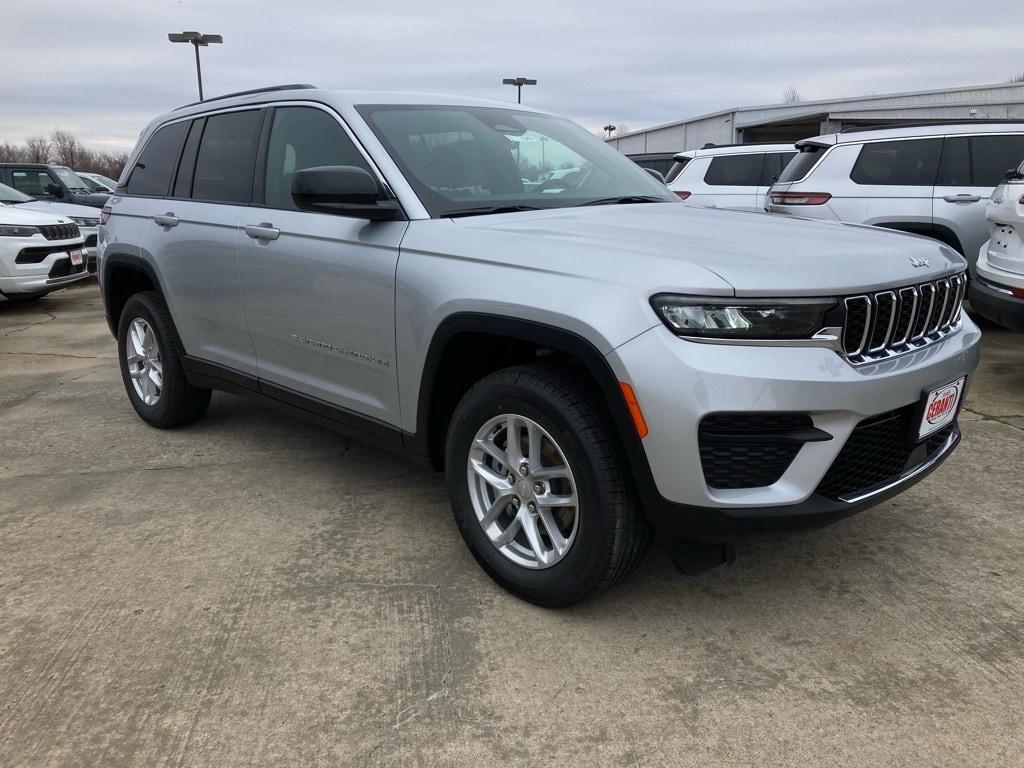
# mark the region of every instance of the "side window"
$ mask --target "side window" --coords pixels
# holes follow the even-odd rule
[[[764,154],[756,154],[734,155],[730,156],[722,155],[713,158],[704,178],[706,184],[714,186],[757,186],[760,180]]]
[[[35,197],[45,197],[51,194],[48,190],[49,185],[56,184],[56,180],[51,178],[47,170],[12,170],[11,175],[11,186],[22,193]]]
[[[261,122],[261,112],[257,110],[213,114],[207,118],[196,161],[191,197],[198,200],[219,201],[231,203],[246,203],[250,201],[253,172]]]
[[[994,187],[999,184],[1007,170],[1017,168],[1024,159],[1024,135],[994,135],[992,136],[975,136],[971,138],[972,186],[981,187]]]
[[[930,139],[904,140],[864,144],[851,173],[851,178],[856,184],[875,185],[922,186],[934,186],[942,142],[941,138]]]
[[[185,120],[160,128],[150,139],[143,150],[130,174],[124,190],[127,194],[147,196],[164,196],[168,194],[172,176],[177,165],[181,144],[188,124]]]
[[[789,162],[796,154],[795,150],[794,152],[782,152],[766,153],[765,159],[759,184],[762,186],[769,186],[776,182],[781,176],[783,170]]]
[[[969,139],[965,137],[947,137],[944,141],[935,186],[954,186],[963,185],[967,186],[971,184]]]
[[[310,107],[283,107],[275,110],[270,135],[265,172],[264,202],[269,206],[295,209],[291,194],[292,179],[295,172],[306,168],[322,166],[355,166],[373,173],[365,160],[337,120],[322,110]]]

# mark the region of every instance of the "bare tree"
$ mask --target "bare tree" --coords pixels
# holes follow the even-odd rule
[[[51,138],[52,152],[57,162],[70,168],[80,167],[85,152],[84,148],[75,136],[65,131],[58,129],[53,132]]]
[[[4,142],[3,144],[0,144],[0,162],[20,162],[23,153],[21,148],[8,142]]]
[[[792,104],[802,102],[802,97],[798,90],[793,86],[789,86],[784,92],[782,98],[783,102]]]
[[[51,148],[50,141],[46,137],[40,136],[33,136],[26,139],[23,159],[24,162],[43,163],[49,162],[50,158]]]
[[[1019,73],[1015,74],[1009,78],[1008,82],[1013,83],[1024,83],[1024,71]]]
[[[616,137],[624,136],[630,132],[629,126],[623,123],[617,125],[613,134]]]

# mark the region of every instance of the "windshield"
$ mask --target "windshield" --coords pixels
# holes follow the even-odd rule
[[[528,210],[588,204],[624,202],[676,202],[672,192],[624,156],[577,125],[565,119],[517,110],[460,106],[362,105],[357,108],[381,141],[432,217],[492,212],[496,209]]]
[[[0,184],[0,203],[8,203],[15,204],[33,201],[35,198],[32,197],[4,184]]]
[[[68,189],[76,190],[88,190],[86,183],[73,171],[67,168],[54,168],[55,173],[58,175]]]
[[[117,188],[118,182],[112,179],[101,174],[93,174],[93,178],[97,180],[101,183],[107,186],[109,190],[113,190]]]

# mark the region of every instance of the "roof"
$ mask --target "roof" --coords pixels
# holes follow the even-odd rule
[[[764,144],[736,144],[709,146],[675,153],[674,157],[692,159],[698,157],[721,155],[732,155],[773,152],[795,151],[795,145],[791,143],[766,143]]]
[[[718,117],[725,117],[738,113],[752,112],[770,110],[793,111],[784,117],[788,120],[822,114],[822,106],[852,104],[863,102],[874,102],[934,95],[939,96],[987,90],[1013,90],[1024,91],[1024,83],[1016,82],[1004,82],[1003,83],[963,86],[948,88],[898,92],[795,102],[789,102],[731,107],[637,130],[615,137],[609,140],[619,139]],[[950,106],[956,102],[942,101],[942,106]],[[979,105],[988,102],[978,101]],[[963,104],[972,103],[965,100]]]
[[[59,163],[19,162],[0,162],[0,167],[16,167],[39,168],[66,168],[68,167]]]
[[[882,127],[828,134],[799,141],[797,144],[811,143],[818,144],[837,144],[858,143],[866,141],[915,137],[942,136],[952,134],[983,134],[987,133],[1024,132],[1024,121],[1009,121],[998,122],[976,122],[966,121],[959,123],[942,123],[926,125]]]

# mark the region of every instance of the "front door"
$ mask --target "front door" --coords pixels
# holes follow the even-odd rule
[[[286,106],[273,109],[265,161],[257,171],[257,203],[247,211],[238,233],[244,305],[248,326],[258,358],[260,380],[396,426],[400,424],[395,353],[395,278],[400,242],[407,227],[407,222],[380,222],[297,210],[291,198],[291,180],[295,170],[328,165],[358,166],[374,173],[334,113],[315,106]]]

